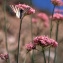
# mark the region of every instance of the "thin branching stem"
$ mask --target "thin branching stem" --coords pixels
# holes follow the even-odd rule
[[[23,63],[26,63],[26,59],[28,52],[27,52],[25,57]]]
[[[56,40],[58,43],[58,38],[59,26],[59,21],[57,21],[56,26]],[[54,59],[54,63],[56,63],[57,53],[57,48],[55,48],[55,54]]]
[[[44,49],[42,50],[44,59],[44,63],[46,63],[45,51]]]
[[[7,63],[10,63],[9,53],[8,48],[7,37],[7,25],[6,21],[7,23],[6,16],[6,0],[4,0],[4,4],[3,2],[4,8],[4,15],[5,27],[4,28],[5,32],[5,36],[6,48],[8,55],[8,59]]]
[[[33,44],[33,30],[32,19],[32,14],[31,17],[31,40]],[[32,50],[32,54],[31,57],[32,63],[34,63],[34,50]],[[30,0],[30,3],[32,7],[32,0]]]
[[[50,23],[50,39],[52,35],[52,27],[53,29],[52,20]],[[49,54],[48,59],[48,63],[50,62],[50,46],[49,48]],[[54,6],[52,14],[52,19],[53,17],[55,6]]]

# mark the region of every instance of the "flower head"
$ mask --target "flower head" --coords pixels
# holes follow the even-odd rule
[[[48,16],[44,13],[38,13],[37,16],[39,18],[45,22],[49,21],[49,20]]]
[[[27,50],[28,51],[32,51],[30,50],[35,49],[35,45],[31,43],[27,44],[26,43],[25,47]]]
[[[52,4],[54,4],[56,6],[62,6],[63,4],[62,0],[51,0]]]
[[[54,13],[53,16],[54,17],[50,19],[54,20],[63,20],[63,15],[59,13]]]
[[[39,45],[43,47],[51,46],[56,47],[58,46],[58,43],[54,40],[50,38],[47,37],[49,36],[39,36],[35,37],[33,41],[35,45]]]
[[[0,58],[4,60],[7,60],[8,58],[8,54],[0,54]]]
[[[10,5],[10,6],[14,12],[15,13],[17,14],[15,15],[19,18],[20,18],[20,14],[22,14],[22,12],[25,12],[26,16],[27,15],[35,13],[35,9],[34,9],[31,7],[27,5],[23,4],[16,4],[18,5],[13,6],[15,5]],[[21,12],[20,13],[20,11],[21,11]]]
[[[57,13],[63,13],[63,10],[57,9],[55,9],[54,12]]]

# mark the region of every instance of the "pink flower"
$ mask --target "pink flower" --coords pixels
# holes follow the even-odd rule
[[[37,19],[36,18],[32,18],[32,22],[35,23],[37,23]]]
[[[63,15],[59,13],[54,13],[53,16],[52,20],[63,20]]]
[[[14,12],[15,12],[17,17],[20,18],[20,9],[22,14],[23,10],[24,11],[26,15],[32,14],[35,13],[35,9],[34,9],[31,7],[27,5],[23,4],[16,4],[18,5],[13,6],[15,5],[10,5],[10,6]]]
[[[49,22],[49,20],[48,16],[44,13],[39,13],[38,12],[37,17],[41,19],[45,22]]]
[[[26,43],[25,47],[28,51],[32,51],[30,50],[35,49],[35,45],[31,43],[27,44]]]
[[[56,40],[50,39],[52,46],[53,47],[57,47],[58,46],[58,42],[54,41]]]
[[[35,9],[34,9],[31,7],[27,5],[23,4],[19,4],[15,6],[18,8],[24,10],[29,9],[27,12],[27,14],[30,14],[35,13]]]
[[[52,4],[54,4],[56,6],[62,6],[63,4],[62,0],[51,0]]]
[[[8,54],[0,54],[0,58],[4,60],[7,60],[8,58]]]
[[[56,8],[54,12],[57,13],[63,13],[63,10],[57,9]]]
[[[41,47],[45,47],[50,46],[57,47],[58,45],[58,43],[54,40],[50,38],[47,37],[49,36],[38,36],[36,37],[35,37],[33,41],[35,45],[40,45]]]

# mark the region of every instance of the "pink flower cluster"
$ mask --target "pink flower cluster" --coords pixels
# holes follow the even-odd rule
[[[44,13],[38,13],[37,16],[38,17],[44,21],[45,22],[49,21],[49,20],[48,16]]]
[[[7,60],[8,58],[8,54],[0,54],[0,58],[4,60]]]
[[[63,13],[63,10],[57,9],[55,9],[54,12],[57,13]]]
[[[57,47],[58,45],[58,43],[54,40],[50,38],[47,37],[49,36],[37,36],[39,37],[35,37],[34,40],[33,40],[35,45],[39,45],[43,47],[52,46],[53,47]]]
[[[58,45],[58,43],[54,40],[50,38],[47,37],[49,36],[38,36],[33,39],[33,44],[31,43],[25,45],[26,49],[29,51],[33,50],[31,49],[36,49],[36,45],[38,45],[42,47],[52,46],[53,47],[57,47]]]
[[[49,20],[48,16],[44,13],[38,13],[37,16],[39,18],[43,21],[44,21],[44,26],[47,27],[49,26]]]
[[[24,10],[28,9],[27,14],[31,14],[35,13],[35,9],[34,9],[31,7],[27,5],[23,4],[14,5],[16,6],[16,7],[24,11]]]
[[[54,4],[56,6],[63,6],[63,4],[62,0],[51,0],[52,4]]]
[[[28,44],[27,45],[26,43],[25,48],[29,51],[36,48],[34,44],[30,43]]]
[[[63,15],[59,13],[54,13],[53,16],[52,20],[63,20]]]
[[[32,22],[35,23],[39,22],[38,21],[37,18],[39,18],[44,22],[44,26],[47,27],[49,26],[49,20],[48,16],[44,13],[38,13],[36,16],[36,18],[32,18]]]

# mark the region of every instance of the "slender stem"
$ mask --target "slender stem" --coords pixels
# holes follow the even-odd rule
[[[7,30],[6,19],[6,0],[4,0],[4,15],[5,25],[4,29],[5,31],[5,36],[6,48],[8,55],[9,55],[8,47],[7,40]],[[8,62],[6,63],[10,63],[10,58],[8,58]]]
[[[20,21],[19,31],[18,36],[18,48],[17,55],[18,53],[17,58],[17,63],[19,63],[19,55],[20,47],[19,49],[20,45],[20,38],[21,34],[22,22],[23,16],[21,16]]]
[[[26,56],[23,62],[24,63],[26,63]]]
[[[25,57],[23,63],[26,63],[26,59],[27,55],[28,52],[27,52]]]
[[[44,63],[46,63],[45,51],[43,50],[42,49],[44,59]]]
[[[32,30],[33,32],[32,27],[33,27],[32,24],[32,16],[31,19],[31,39],[33,44],[33,33]],[[32,50],[32,56],[31,57],[32,63],[34,63],[34,50]]]
[[[52,35],[52,27],[53,29],[52,20],[50,23],[50,39]],[[48,63],[50,62],[50,46],[49,48],[49,52]],[[53,17],[55,6],[54,6],[52,14],[52,19]]]
[[[32,0],[29,0],[31,5],[32,7]]]
[[[59,29],[58,31],[59,27],[59,21],[57,21],[56,28],[56,40],[58,43],[58,35]],[[56,52],[57,54],[57,48],[55,48],[55,54],[54,59],[54,63],[56,63],[56,59],[57,57]]]
[[[32,26],[33,28],[32,21],[32,16],[31,19],[31,39],[33,44],[33,33]],[[32,63],[34,63],[34,50],[32,50],[32,54],[31,57]],[[32,7],[32,0],[30,0],[30,3]]]

